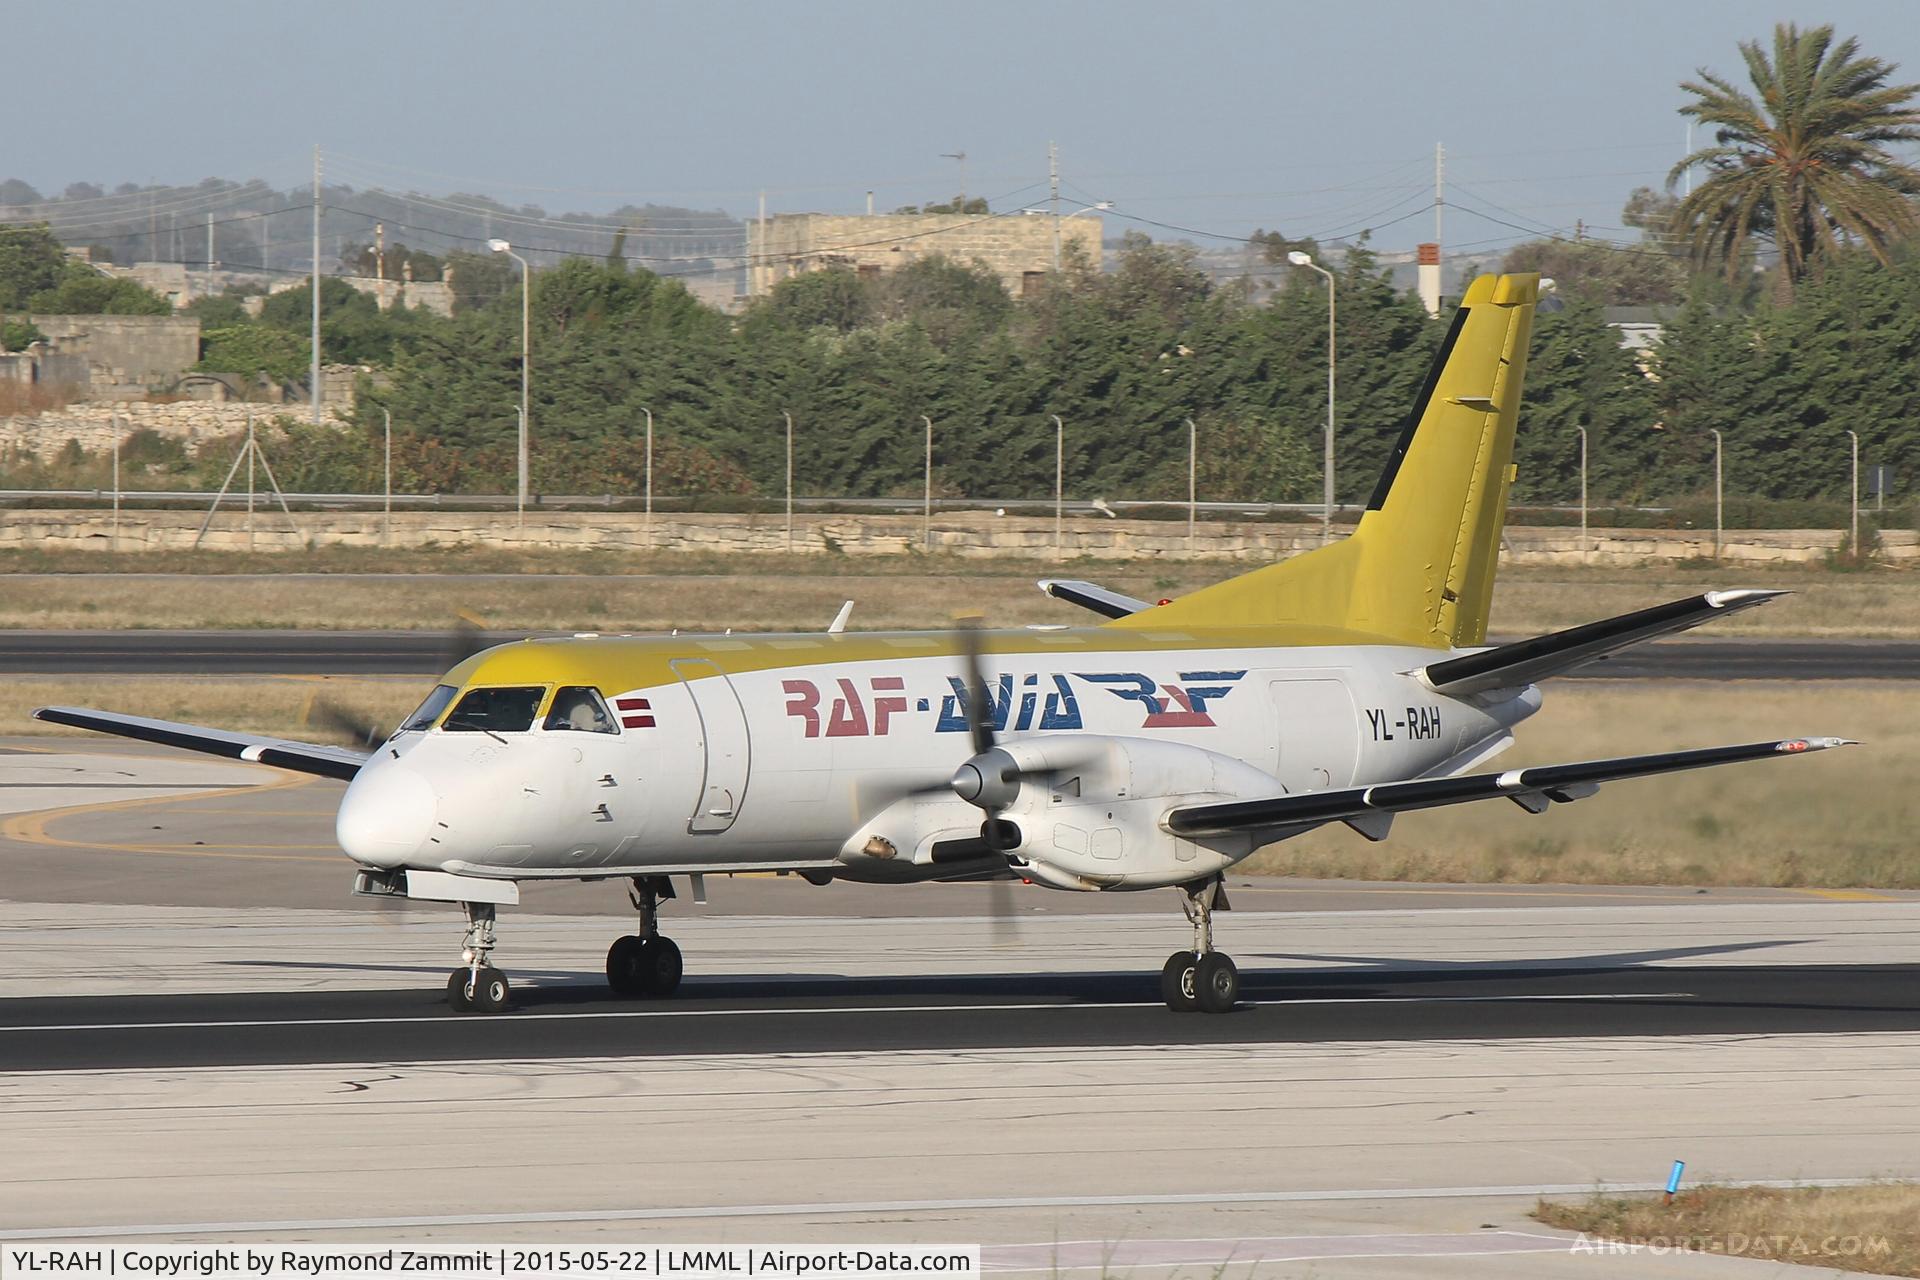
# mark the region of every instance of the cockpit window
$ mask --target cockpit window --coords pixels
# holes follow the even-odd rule
[[[545,729],[551,731],[580,731],[611,734],[617,734],[618,729],[600,693],[595,688],[580,686],[558,688],[544,725]]]
[[[450,732],[524,732],[530,729],[545,691],[542,687],[516,687],[477,688],[467,692],[442,724],[442,730]]]
[[[452,701],[458,691],[454,686],[440,685],[434,688],[420,706],[402,722],[396,732],[423,731],[430,728]]]

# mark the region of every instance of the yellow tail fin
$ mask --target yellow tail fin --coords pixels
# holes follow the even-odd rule
[[[1354,534],[1342,541],[1239,576],[1109,624],[1118,627],[1259,627],[1304,624],[1345,628],[1395,642],[1442,648],[1483,643],[1511,479],[1514,433],[1538,288],[1537,274],[1479,276],[1467,290],[1413,412]]]

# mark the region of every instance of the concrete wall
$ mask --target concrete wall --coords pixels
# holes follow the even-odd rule
[[[379,513],[256,514],[251,536],[240,513],[221,513],[203,545],[209,548],[299,549],[312,545],[425,547],[480,546],[634,552],[649,550],[779,554],[789,548],[783,516],[718,515],[657,515],[650,531],[643,515],[631,513],[530,513],[521,528],[512,514],[405,511],[392,516],[390,540]],[[1123,561],[1201,559],[1265,562],[1318,546],[1318,530],[1310,525],[1202,524],[1190,549],[1183,522],[1073,519],[1065,524],[1063,548],[1055,549],[1052,520],[968,513],[936,518],[931,532],[934,550],[963,557],[1013,556],[1054,563],[1072,559]],[[1507,532],[1505,559],[1510,564],[1570,565],[1583,562],[1618,566],[1710,560],[1713,535],[1688,531],[1594,531],[1584,557],[1577,530],[1514,527]],[[920,519],[910,516],[839,515],[795,517],[791,549],[798,554],[893,555],[917,553],[924,546]],[[100,548],[108,544],[112,527],[107,512],[18,511],[0,523],[0,548]],[[1722,559],[1729,564],[1768,565],[1822,562],[1839,549],[1843,534],[1826,530],[1729,531]],[[120,516],[120,545],[125,550],[190,548],[203,511],[129,511]],[[1920,565],[1920,534],[1894,530],[1883,536],[1883,558],[1897,565]]]
[[[965,264],[979,258],[999,275],[1011,295],[1020,297],[1029,273],[1048,273],[1053,267],[1054,219],[1049,216],[917,215],[856,215],[792,214],[749,223],[750,288],[754,297],[766,294],[783,278],[836,265],[886,271],[927,256],[942,255]],[[1098,268],[1102,254],[1100,219],[1089,215],[1059,219],[1062,254],[1067,256],[1075,246]]]

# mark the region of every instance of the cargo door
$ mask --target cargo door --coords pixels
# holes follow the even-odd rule
[[[1357,715],[1352,697],[1342,680],[1325,678],[1274,679],[1269,686],[1277,721],[1275,774],[1290,793],[1348,786],[1355,775],[1359,745]]]

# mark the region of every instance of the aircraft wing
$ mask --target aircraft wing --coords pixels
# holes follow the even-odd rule
[[[301,743],[264,736],[82,708],[45,707],[34,710],[33,719],[74,727],[336,779],[351,780],[372,753],[350,748]]]
[[[1147,602],[1085,581],[1045,579],[1038,582],[1039,587],[1051,596],[1080,606],[1110,619],[1116,619],[1146,610],[1152,606]]]
[[[1422,679],[1438,693],[1459,697],[1501,688],[1514,688],[1567,672],[1648,640],[1674,633],[1751,608],[1788,593],[1779,590],[1745,589],[1711,592],[1530,639],[1443,660],[1421,669]]]
[[[1600,783],[1724,764],[1818,751],[1850,744],[1839,738],[1809,738],[1717,747],[1443,778],[1427,779],[1176,808],[1167,817],[1166,826],[1175,836],[1210,836],[1334,822],[1362,823],[1386,815],[1504,797],[1537,814],[1554,802],[1566,802],[1592,795]]]

